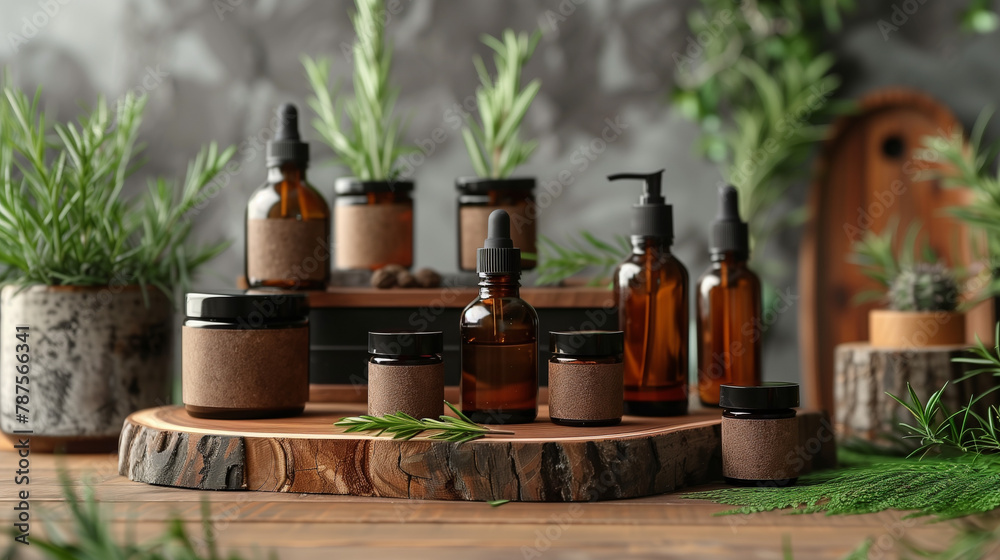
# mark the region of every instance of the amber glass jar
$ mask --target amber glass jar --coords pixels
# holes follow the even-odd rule
[[[722,385],[720,389],[720,406],[724,408],[721,428],[723,472],[726,483],[743,486],[786,486],[794,484],[798,479],[801,462],[797,460],[796,448],[799,444],[798,429],[795,407],[799,406],[799,385],[794,383],[771,382],[752,386]]]
[[[337,269],[365,269],[374,270],[389,264],[394,264],[409,268],[413,262],[413,195],[414,185],[413,181],[364,181],[353,178],[341,178],[335,184],[336,196],[334,218],[334,262]]]
[[[182,330],[182,397],[188,414],[199,418],[240,419],[289,417],[302,413],[309,396],[309,307],[306,295],[283,292],[270,293],[190,293],[186,295],[185,313],[186,317]]]
[[[444,385],[444,368],[441,354],[443,350],[443,333],[439,331],[414,332],[404,331],[369,332],[368,347],[370,356],[368,366],[368,415],[380,416],[402,412],[416,418],[437,418],[443,413]]]
[[[548,398],[550,419],[554,424],[582,427],[617,425],[621,422],[623,411],[623,363],[624,337],[622,331],[554,331],[549,333],[550,348]]]
[[[535,178],[519,178],[497,179],[464,177],[456,180],[456,186],[459,193],[458,202],[458,225],[459,269],[465,271],[476,271],[476,252],[487,233],[486,228],[489,215],[495,210],[502,209],[509,214],[511,222],[511,238],[515,247],[526,253],[537,254],[536,231],[537,209],[534,198]],[[537,262],[533,259],[521,257],[521,270],[529,270],[535,268]]]

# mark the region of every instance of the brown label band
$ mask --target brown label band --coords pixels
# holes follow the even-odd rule
[[[251,280],[280,280],[323,281],[327,276],[330,257],[328,235],[328,220],[317,220],[303,221],[291,219],[251,219],[247,225],[247,274]]]
[[[283,329],[211,329],[182,327],[182,391],[184,403],[196,406],[255,410],[289,408],[304,405],[309,395],[309,330],[307,326]]]

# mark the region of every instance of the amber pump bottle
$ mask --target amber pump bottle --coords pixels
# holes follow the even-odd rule
[[[721,385],[755,386],[761,384],[761,284],[759,278],[747,265],[749,254],[749,237],[747,224],[740,219],[738,193],[734,187],[728,186],[720,190],[720,203],[719,212],[710,232],[711,266],[699,280],[696,296],[698,344],[699,348],[698,389],[701,404],[708,406],[719,406]]]
[[[266,154],[267,176],[266,183],[254,192],[249,201],[246,214],[246,234],[245,273],[249,287],[273,287],[287,289],[324,289],[329,279],[330,245],[330,210],[322,195],[306,182],[306,171],[309,160],[309,146],[299,136],[297,108],[291,104],[282,104],[278,110],[278,126],[273,139],[267,143]]]
[[[505,210],[495,210],[489,215],[487,237],[482,248],[477,249],[477,271],[479,279],[479,296],[463,310],[460,320],[462,372],[460,386],[463,413],[475,422],[493,424],[529,423],[537,417],[538,376],[537,347],[538,317],[533,307],[519,297],[521,256],[510,237],[510,218]]]
[[[646,416],[668,416],[685,414],[688,408],[689,278],[686,268],[670,251],[673,238],[672,206],[666,204],[661,192],[662,170],[648,174],[620,174],[608,176],[608,180],[637,179],[644,181],[644,192],[633,209],[631,245],[633,251],[616,269],[614,275],[614,292],[619,315],[619,328],[624,331],[625,341],[624,366],[625,372],[624,414]]]

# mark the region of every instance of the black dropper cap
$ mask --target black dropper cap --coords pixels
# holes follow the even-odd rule
[[[662,174],[665,170],[660,170],[649,174],[632,173],[622,173],[607,176],[609,181],[624,179],[636,179],[644,181],[643,193],[640,198],[639,203],[633,206],[632,234],[636,236],[665,238],[669,244],[673,239],[673,229],[672,206],[666,203],[661,191]]]
[[[295,163],[302,167],[307,167],[309,160],[309,145],[301,140],[298,123],[298,114],[296,106],[290,103],[286,103],[279,106],[277,111],[278,121],[278,126],[273,139],[267,142],[266,151],[266,164],[269,168],[287,163]]]
[[[721,258],[724,253],[735,252],[738,258],[744,260],[749,257],[749,235],[747,223],[742,221],[739,214],[739,201],[737,189],[730,185],[719,189],[719,212],[712,226],[710,237],[710,251],[713,258]]]
[[[503,210],[495,210],[488,217],[488,233],[482,248],[477,249],[477,273],[496,274],[519,274],[521,258],[520,249],[514,247],[510,234],[510,218],[507,212]]]

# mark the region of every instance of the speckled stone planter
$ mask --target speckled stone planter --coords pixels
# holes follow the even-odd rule
[[[140,288],[119,286],[88,288],[34,286],[20,291],[16,286],[5,286],[0,293],[0,430],[8,434],[21,430],[31,430],[33,436],[65,442],[84,441],[100,442],[113,441],[118,437],[126,416],[136,410],[168,403],[173,309],[167,297],[155,288],[148,288],[149,308],[145,305]],[[28,423],[18,422],[15,392],[18,341],[16,328],[20,325],[28,325],[29,383]],[[73,446],[61,445],[57,447],[72,450]]]

